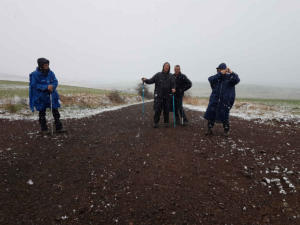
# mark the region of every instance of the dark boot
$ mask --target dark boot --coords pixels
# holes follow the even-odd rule
[[[52,111],[55,122],[54,122],[56,130],[57,133],[61,133],[65,132],[65,129],[64,131],[63,126],[60,120],[60,114],[58,110],[59,109],[53,109],[53,111]]]
[[[208,128],[205,134],[207,136],[213,135],[212,129],[208,127]]]
[[[208,128],[206,133],[205,134],[206,136],[213,135],[212,129],[214,126],[214,121],[208,121]]]
[[[224,134],[227,138],[228,137],[230,132],[230,126],[229,121],[225,121],[223,122]]]
[[[45,133],[46,131],[47,133],[48,129],[46,118],[46,110],[41,110],[43,111],[39,111],[39,122],[41,127],[41,131]]]
[[[159,124],[157,123],[156,122],[153,126],[153,128],[159,128]]]

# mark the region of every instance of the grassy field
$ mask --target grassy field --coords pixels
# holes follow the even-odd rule
[[[127,97],[134,97],[138,95],[124,92],[113,93],[113,91],[100,89],[89,88],[72,86],[64,85],[59,85],[58,90],[62,101],[64,106],[77,106],[81,108],[96,108],[100,106],[104,106],[107,104],[105,98],[109,100],[117,105],[123,103],[121,98]],[[0,80],[0,102],[2,99],[2,107],[0,103],[0,108],[4,108],[11,112],[16,112],[25,107],[27,107],[28,91],[28,83],[15,81]],[[296,114],[300,114],[300,100],[271,99],[249,98],[237,98],[235,106],[243,105],[244,103],[275,108],[275,110],[282,108],[286,109]],[[207,106],[208,102],[208,97],[192,97],[188,96],[185,100],[186,104]],[[14,101],[7,104],[3,102],[13,98],[19,98],[18,103],[13,103]],[[118,97],[118,95],[122,97]]]
[[[260,98],[262,99],[256,98],[238,98],[237,96],[236,101],[236,102],[240,103],[241,102],[255,103],[262,104],[270,106],[286,106],[300,108],[300,100],[295,100],[277,99],[266,99]],[[197,100],[201,102],[208,102],[210,98],[206,97],[190,97],[189,95],[189,99],[190,98]],[[190,101],[190,100],[191,99],[187,100]]]
[[[28,82],[8,81],[4,80],[0,80],[0,99],[7,98],[11,98],[15,96],[17,96],[21,98],[27,98],[28,96]],[[112,92],[108,90],[89,88],[82,87],[63,85],[59,85],[57,89],[61,95],[78,95],[82,94],[91,95],[99,95],[108,94]],[[124,92],[120,92],[121,95],[126,96],[134,96],[134,94],[129,94]]]
[[[124,104],[131,100],[135,101],[137,94],[116,91],[114,90],[107,90],[91,88],[63,85],[59,85],[57,89],[60,95],[60,99],[64,107],[75,107],[83,109],[87,108],[91,109],[100,107],[117,105]],[[3,110],[12,113],[16,113],[23,109],[28,109],[28,96],[29,90],[27,82],[10,81],[4,80],[0,80],[0,111]]]

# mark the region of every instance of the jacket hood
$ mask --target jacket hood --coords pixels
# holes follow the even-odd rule
[[[168,75],[170,72],[170,66],[171,68],[170,63],[166,62],[163,64],[162,71],[162,73],[166,73],[164,71],[164,66],[167,64],[169,64],[169,69],[167,73]]]

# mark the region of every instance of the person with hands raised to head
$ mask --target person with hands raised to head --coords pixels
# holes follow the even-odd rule
[[[176,86],[174,78],[170,72],[170,65],[167,61],[163,66],[162,72],[160,72],[156,73],[153,77],[149,79],[145,78],[142,78],[142,81],[147,84],[155,84],[154,95],[154,128],[158,128],[161,113],[163,110],[164,119],[164,123],[165,127],[169,127],[169,117],[171,97],[176,91]]]
[[[225,63],[221,63],[217,68],[217,74],[208,78],[212,91],[210,97],[209,102],[204,118],[208,120],[208,129],[206,135],[213,135],[212,129],[214,126],[215,122],[219,122],[223,123],[224,133],[228,137],[230,128],[229,117],[230,111],[233,105],[234,105],[236,93],[235,92],[235,87],[240,81],[239,76],[229,68],[227,66]]]

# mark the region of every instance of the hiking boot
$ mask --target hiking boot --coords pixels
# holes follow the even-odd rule
[[[230,133],[229,130],[224,130],[224,136],[227,137],[228,137]]]
[[[158,128],[159,127],[158,123],[155,123],[153,126],[153,128]]]
[[[189,124],[188,120],[184,120],[182,125],[185,126],[187,126]]]
[[[210,128],[208,128],[207,132],[204,134],[207,136],[213,135],[212,129]]]
[[[56,129],[56,133],[60,133],[59,134],[63,133],[67,133],[67,130],[66,130],[62,128],[57,130]]]
[[[41,130],[40,134],[44,136],[45,135],[50,135],[50,134],[49,130]]]

